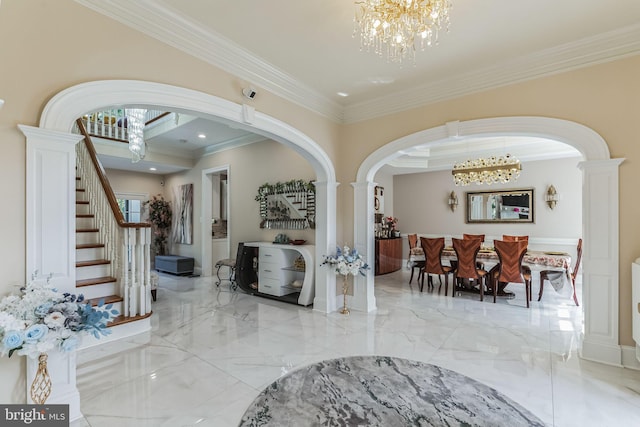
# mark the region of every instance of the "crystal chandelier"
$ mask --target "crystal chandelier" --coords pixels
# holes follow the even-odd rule
[[[356,10],[354,36],[359,30],[361,42],[361,49],[372,50],[379,56],[386,54],[388,61],[401,63],[404,58],[408,56],[415,62],[415,56],[416,44],[422,51],[426,47],[438,42],[439,31],[444,28],[448,32],[449,24],[449,11],[451,4],[449,0],[361,0],[354,3],[360,7]]]
[[[144,132],[146,109],[126,109],[129,149],[132,154],[132,162],[136,163],[145,158],[145,149]]]
[[[521,171],[521,162],[509,154],[503,156],[493,156],[486,159],[481,158],[458,163],[454,165],[452,172],[455,185],[460,186],[465,186],[475,182],[477,184],[507,183],[518,178]]]

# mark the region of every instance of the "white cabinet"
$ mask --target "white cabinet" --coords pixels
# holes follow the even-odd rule
[[[292,282],[296,280],[298,273],[293,270],[294,261],[299,255],[297,252],[275,247],[265,247],[259,249],[258,286],[258,291],[270,295],[281,296],[297,292],[300,290],[290,286]]]
[[[284,297],[289,296],[295,299],[292,301],[305,306],[312,304],[315,292],[314,285],[314,247],[310,245],[282,245],[264,242],[249,242],[244,246],[258,246],[258,292],[277,297]],[[304,270],[296,266],[296,262],[301,257],[304,261]],[[295,281],[297,286],[292,286]]]

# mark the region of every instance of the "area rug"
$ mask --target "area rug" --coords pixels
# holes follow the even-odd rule
[[[271,384],[255,399],[242,418],[239,426],[382,426],[387,427],[408,426],[544,426],[543,422],[527,410],[497,391],[479,382],[450,370],[429,364],[392,357],[372,356],[357,356],[324,361],[301,368],[286,375]]]

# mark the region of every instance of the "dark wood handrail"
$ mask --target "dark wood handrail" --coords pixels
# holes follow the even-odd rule
[[[81,119],[77,119],[77,124],[80,131],[84,138],[84,142],[105,193],[110,206],[116,220],[119,226],[125,228],[139,228],[150,227],[151,223],[138,223],[126,222],[123,214],[118,205],[117,200],[101,163],[99,162],[95,148],[87,131]]]
[[[164,117],[165,117],[172,113],[170,112],[165,112],[161,114],[146,122],[145,125],[145,126],[150,124]]]

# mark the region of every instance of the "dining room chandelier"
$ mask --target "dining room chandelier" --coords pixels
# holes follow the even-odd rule
[[[415,64],[415,54],[416,48],[423,50],[427,47],[438,43],[439,31],[443,29],[448,32],[449,26],[449,11],[452,3],[448,0],[358,0],[354,2],[358,6],[354,20],[355,24],[354,38],[359,31],[361,43],[361,50],[373,51],[381,57],[386,55],[388,61],[400,63],[407,57],[411,58]]]
[[[492,156],[488,158],[481,158],[473,160],[467,160],[463,162],[457,163],[453,166],[452,174],[455,185],[460,186],[465,186],[475,182],[477,184],[505,183],[516,180],[519,176],[521,171],[521,165],[519,160],[507,153],[505,156]]]
[[[129,149],[132,154],[132,162],[136,163],[145,158],[145,149],[144,132],[146,109],[126,109],[127,122],[128,140]]]

